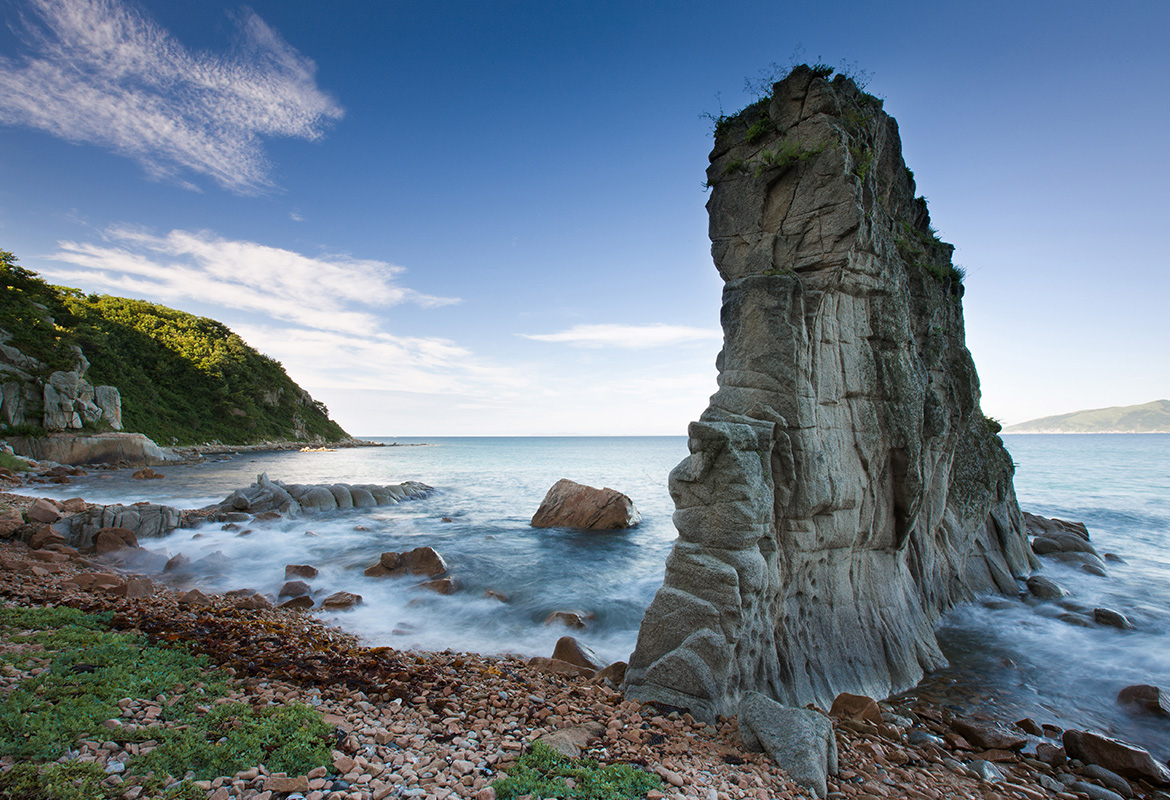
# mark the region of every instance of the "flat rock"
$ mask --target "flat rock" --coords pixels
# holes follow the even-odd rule
[[[815,711],[784,706],[757,692],[747,692],[740,703],[738,719],[740,735],[747,749],[758,752],[764,752],[798,784],[812,791],[820,798],[827,797],[827,777],[837,773],[838,763],[836,741],[831,722],[825,715]]]
[[[1027,743],[1027,738],[1011,732],[993,723],[956,717],[951,723],[951,728],[962,736],[975,747],[985,750],[1017,750],[1023,748]]]
[[[550,488],[533,517],[530,524],[538,528],[561,527],[589,530],[611,530],[632,528],[640,522],[641,516],[629,497],[615,490],[607,488],[598,489],[580,484],[568,479],[561,479]]]

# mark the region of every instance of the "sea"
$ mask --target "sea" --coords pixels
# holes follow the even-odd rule
[[[571,632],[607,660],[626,660],[634,646],[641,616],[663,580],[665,560],[675,536],[667,474],[687,454],[685,437],[680,437],[373,438],[387,446],[324,451],[244,453],[210,459],[206,464],[161,467],[164,480],[132,480],[129,471],[95,471],[66,485],[28,491],[58,498],[80,496],[97,503],[148,501],[192,509],[217,502],[263,473],[287,483],[395,483],[416,479],[436,489],[428,498],[394,505],[253,522],[235,530],[209,523],[142,544],[171,556],[182,552],[194,560],[222,552],[228,566],[190,583],[213,592],[247,588],[276,596],[289,564],[310,564],[321,571],[311,583],[317,598],[342,589],[364,597],[357,608],[320,616],[378,646],[550,656],[557,638]],[[984,597],[951,612],[940,622],[939,639],[951,665],[930,675],[913,692],[966,713],[981,711],[1006,719],[1032,718],[1066,727],[1089,728],[1145,746],[1162,759],[1170,758],[1170,720],[1132,714],[1115,703],[1118,690],[1133,683],[1170,687],[1170,434],[1003,435],[1017,468],[1014,486],[1024,511],[1086,523],[1096,549],[1120,556],[1103,579],[1046,559],[1042,571],[1070,591],[1067,608],[1086,611],[1105,606],[1127,615],[1135,628],[1078,627],[1060,619],[1065,607],[1018,598]],[[642,515],[641,525],[628,531],[598,532],[532,528],[528,523],[551,484],[566,477],[587,485],[612,487],[631,496]],[[429,545],[442,554],[461,590],[449,596],[417,588],[418,579],[366,577],[362,572],[387,551],[402,551]],[[545,622],[555,611],[573,611],[589,621],[580,632]]]

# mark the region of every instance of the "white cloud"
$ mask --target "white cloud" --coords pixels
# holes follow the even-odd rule
[[[581,324],[564,331],[550,334],[519,334],[527,338],[540,341],[570,344],[587,347],[617,347],[634,349],[667,346],[690,342],[721,341],[722,335],[721,330],[678,325],[658,324],[632,325],[622,324]]]
[[[395,279],[406,270],[385,262],[334,255],[315,257],[252,242],[227,240],[208,232],[172,231],[163,237],[127,227],[106,231],[106,244],[59,242],[60,250],[47,258],[70,265],[76,269],[45,269],[54,279],[121,294],[146,297],[172,304],[194,301],[254,313],[315,330],[366,336],[381,329],[380,309],[408,302],[427,308],[459,302],[457,298],[429,296],[398,285]]]
[[[181,171],[204,174],[226,188],[239,193],[252,193],[272,185],[259,137],[274,136],[318,139],[327,121],[341,118],[343,111],[334,99],[315,86],[315,64],[292,48],[253,12],[241,16],[239,45],[230,56],[190,51],[154,22],[114,0],[28,0],[32,13],[22,15],[20,34],[30,53],[20,59],[0,57],[0,120],[37,128],[69,141],[95,143],[135,159],[153,176],[171,178],[182,184]]]

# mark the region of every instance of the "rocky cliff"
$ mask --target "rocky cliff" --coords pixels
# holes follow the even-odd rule
[[[791,705],[828,704],[841,690],[883,698],[944,663],[933,630],[942,612],[982,591],[1017,592],[1016,575],[1031,571],[1032,560],[1012,484],[1013,467],[992,423],[979,412],[979,380],[964,341],[961,274],[951,263],[952,247],[937,240],[902,155],[897,123],[850,80],[799,67],[774,87],[772,95],[718,124],[708,175],[710,228],[714,261],[725,282],[722,312],[725,342],[718,360],[719,389],[689,433],[690,455],[669,476],[679,537],[667,561],[665,581],[644,617],[624,688],[629,696],[687,708],[702,719],[733,712],[741,695],[754,690]]]
[[[35,273],[18,266],[14,255],[0,249],[0,436],[42,435],[46,432],[86,432],[131,429],[165,445],[216,441],[232,445],[276,440],[335,441],[349,437],[329,416],[326,408],[290,379],[280,363],[255,351],[221,323],[143,301],[92,294],[48,284]]]

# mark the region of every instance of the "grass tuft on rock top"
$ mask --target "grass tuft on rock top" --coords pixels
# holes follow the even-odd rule
[[[330,762],[330,730],[316,711],[299,703],[255,709],[246,703],[217,703],[227,692],[226,678],[205,657],[193,655],[182,647],[156,645],[139,635],[110,631],[110,614],[89,614],[66,607],[44,608],[0,607],[0,637],[9,645],[0,655],[0,663],[7,674],[41,667],[41,673],[22,679],[0,703],[0,755],[17,758],[23,770],[0,774],[0,800],[37,796],[50,800],[105,796],[87,791],[91,777],[84,766],[73,762],[54,763],[86,738],[124,743],[155,740],[157,747],[128,761],[124,776],[154,774],[180,777],[193,769],[197,781],[228,775],[263,763],[270,769],[298,775]],[[118,700],[148,700],[162,705],[162,717],[177,727],[105,728],[104,721],[122,718]],[[24,794],[28,782],[44,784],[39,795]],[[64,789],[49,790],[57,781]]]
[[[0,468],[7,469],[13,472],[19,472],[31,469],[31,465],[26,460],[4,451],[0,451]]]
[[[597,761],[590,759],[571,759],[561,755],[540,742],[535,742],[508,772],[508,777],[492,782],[499,800],[511,800],[526,795],[545,798],[569,798],[573,800],[629,800],[643,797],[651,790],[660,788],[662,783],[659,777],[627,764],[613,764],[603,767]],[[572,779],[574,784],[571,789],[565,779]]]

